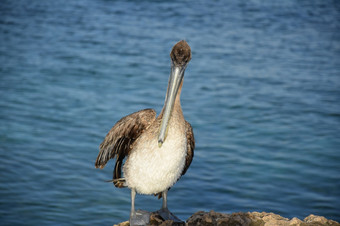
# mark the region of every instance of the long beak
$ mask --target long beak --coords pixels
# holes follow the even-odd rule
[[[163,111],[163,115],[159,134],[158,139],[158,144],[160,148],[166,139],[169,121],[170,120],[174,104],[178,91],[180,85],[182,81],[184,76],[185,66],[180,66],[172,64],[171,68],[171,72],[169,80],[168,88]]]

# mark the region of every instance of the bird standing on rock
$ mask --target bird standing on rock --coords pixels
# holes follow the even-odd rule
[[[160,114],[156,118],[156,112],[152,109],[146,109],[136,112],[124,117],[117,122],[108,133],[100,146],[100,150],[95,164],[96,168],[103,168],[110,159],[116,158],[116,162],[113,174],[113,182],[115,186],[120,188],[127,187],[131,189],[131,202],[130,225],[146,225],[149,221],[149,214],[145,211],[136,211],[134,206],[136,193],[151,195],[153,194],[163,198],[162,208],[157,213],[165,220],[173,220],[176,222],[181,222],[178,218],[169,211],[167,207],[167,191],[178,181],[181,176],[185,174],[193,159],[195,143],[192,127],[184,118],[180,102],[180,96],[183,83],[184,72],[188,63],[191,59],[191,50],[186,41],[183,40],[174,45],[170,54],[171,60],[171,71],[164,106]],[[124,177],[122,177],[122,164],[123,168]],[[125,164],[122,163],[126,157]]]

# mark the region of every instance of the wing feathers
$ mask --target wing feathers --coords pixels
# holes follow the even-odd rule
[[[185,174],[191,163],[194,156],[195,141],[192,127],[189,122],[186,121],[186,127],[187,145],[187,152],[184,169],[183,170],[182,175],[186,175]]]
[[[117,122],[111,129],[106,136],[104,140],[100,145],[100,151],[96,160],[95,164],[96,168],[103,168],[109,160],[113,158],[117,155],[117,161],[123,161],[124,157],[128,154],[131,149],[133,143],[142,133],[145,129],[149,127],[156,117],[156,112],[152,109],[146,109],[136,112],[124,117]],[[120,176],[121,172],[121,163],[117,163],[115,169],[115,176]]]

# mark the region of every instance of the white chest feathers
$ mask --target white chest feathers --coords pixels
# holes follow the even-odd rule
[[[180,176],[184,167],[187,150],[187,142],[185,134],[176,132],[169,128],[168,135],[165,141],[161,147],[158,146],[157,138],[148,139],[147,137],[142,137],[131,153],[123,168],[123,170],[127,185],[130,188],[134,188],[139,194],[153,194],[164,191],[175,184]]]

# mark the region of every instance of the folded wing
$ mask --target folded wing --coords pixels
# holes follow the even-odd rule
[[[118,187],[122,187],[123,183],[121,179],[121,168],[124,158],[128,155],[132,148],[135,141],[152,123],[156,118],[156,112],[152,109],[146,109],[136,112],[124,117],[117,122],[111,129],[106,136],[104,140],[100,145],[100,150],[95,163],[95,168],[104,168],[107,162],[111,159],[116,158],[116,163],[114,171],[113,180],[114,184]]]
[[[192,127],[189,122],[186,121],[186,128],[187,146],[187,152],[184,169],[183,168],[182,175],[186,175],[185,174],[191,163],[194,156],[195,141]]]

